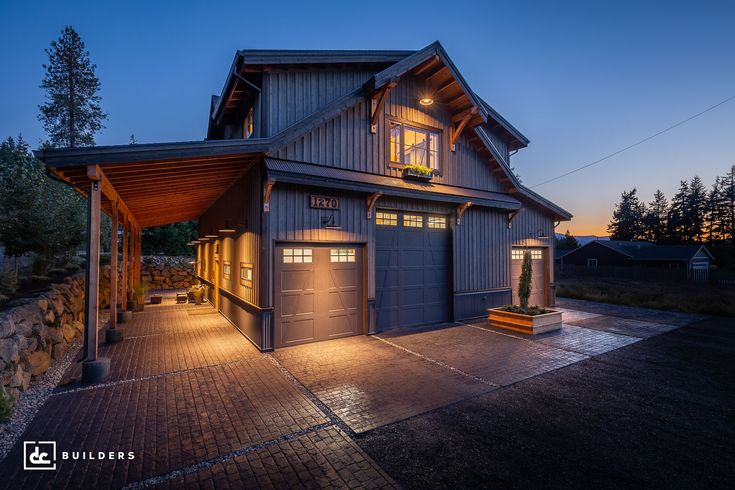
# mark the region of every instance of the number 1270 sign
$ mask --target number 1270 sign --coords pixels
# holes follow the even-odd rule
[[[340,205],[339,198],[326,196],[312,195],[310,197],[310,208],[333,209],[339,209]]]

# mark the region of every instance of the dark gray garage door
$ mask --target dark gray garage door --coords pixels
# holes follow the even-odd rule
[[[447,216],[393,211],[377,211],[376,216],[376,309],[378,329],[416,326],[449,321],[452,315],[450,295],[450,262],[451,235]]]
[[[362,247],[353,245],[333,245],[283,244],[276,247],[275,284],[276,301],[275,310],[275,348],[359,334],[363,332],[363,310]]]

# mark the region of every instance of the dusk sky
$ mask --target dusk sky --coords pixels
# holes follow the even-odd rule
[[[576,234],[604,234],[613,206],[622,191],[636,186],[646,202],[659,187],[670,197],[680,181],[699,174],[708,186],[735,163],[735,99],[663,135],[589,169],[538,188],[534,185],[611,153],[735,95],[735,1],[665,2],[661,1],[557,2],[412,2],[253,2],[239,1],[113,2],[0,0],[0,48],[4,65],[0,82],[0,138],[22,134],[34,147],[45,137],[36,112],[45,95],[39,87],[46,58],[44,51],[67,24],[75,27],[87,45],[101,81],[103,109],[110,115],[106,127],[97,137],[97,144],[126,144],[133,132],[139,143],[196,140],[205,138],[210,95],[219,94],[236,49],[419,49],[439,39],[474,90],[531,140],[529,147],[518,152],[511,161],[525,183],[576,215],[571,223],[561,223],[557,231],[569,229]]]

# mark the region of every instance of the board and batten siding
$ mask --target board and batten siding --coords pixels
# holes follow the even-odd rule
[[[530,247],[540,247],[546,249],[546,261],[548,265],[548,275],[550,286],[550,303],[552,306],[555,302],[554,266],[555,268],[555,222],[552,216],[533,205],[524,204],[522,211],[516,216],[512,223],[511,233],[513,246]],[[538,235],[545,236],[549,238],[538,238]]]
[[[451,116],[439,103],[425,108],[418,103],[417,95],[423,88],[423,84],[413,76],[405,76],[391,92],[384,108],[384,115],[378,119],[378,129],[376,135],[370,132],[369,109],[370,103],[367,98],[319,127],[309,132],[277,151],[276,157],[331,166],[358,171],[399,177],[402,170],[388,166],[388,119],[394,118],[403,122],[438,129],[441,133],[441,154],[440,175],[433,179],[438,183],[504,193],[504,188],[493,175],[491,165],[477,150],[464,133],[459,137],[454,153],[449,150],[449,135],[452,125]],[[502,154],[507,155],[507,146],[498,136],[493,137]]]
[[[313,113],[319,110],[340,97],[352,92],[364,84],[374,73],[368,71],[269,71],[264,73],[261,92],[263,113],[262,120],[265,126],[264,137],[272,136]]]
[[[214,234],[227,223],[238,231],[230,234],[219,234],[220,238],[208,240],[201,248],[207,256],[207,269],[201,277],[210,284],[215,284],[214,271],[214,248],[219,245],[219,265],[220,311],[248,337],[257,345],[261,345],[260,309],[261,247],[261,170],[257,166],[249,171],[234,184],[199,218],[198,232],[200,237],[210,233]],[[240,283],[240,269],[241,263],[253,264],[253,276],[252,287],[247,287]],[[229,262],[231,269],[229,279],[223,274],[224,262]]]

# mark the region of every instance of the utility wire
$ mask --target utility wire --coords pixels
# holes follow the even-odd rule
[[[693,115],[647,137],[594,161],[574,169],[570,171],[529,187],[535,188],[555,181],[600,163],[650,140],[690,121],[728,102],[735,99],[735,94]]]

